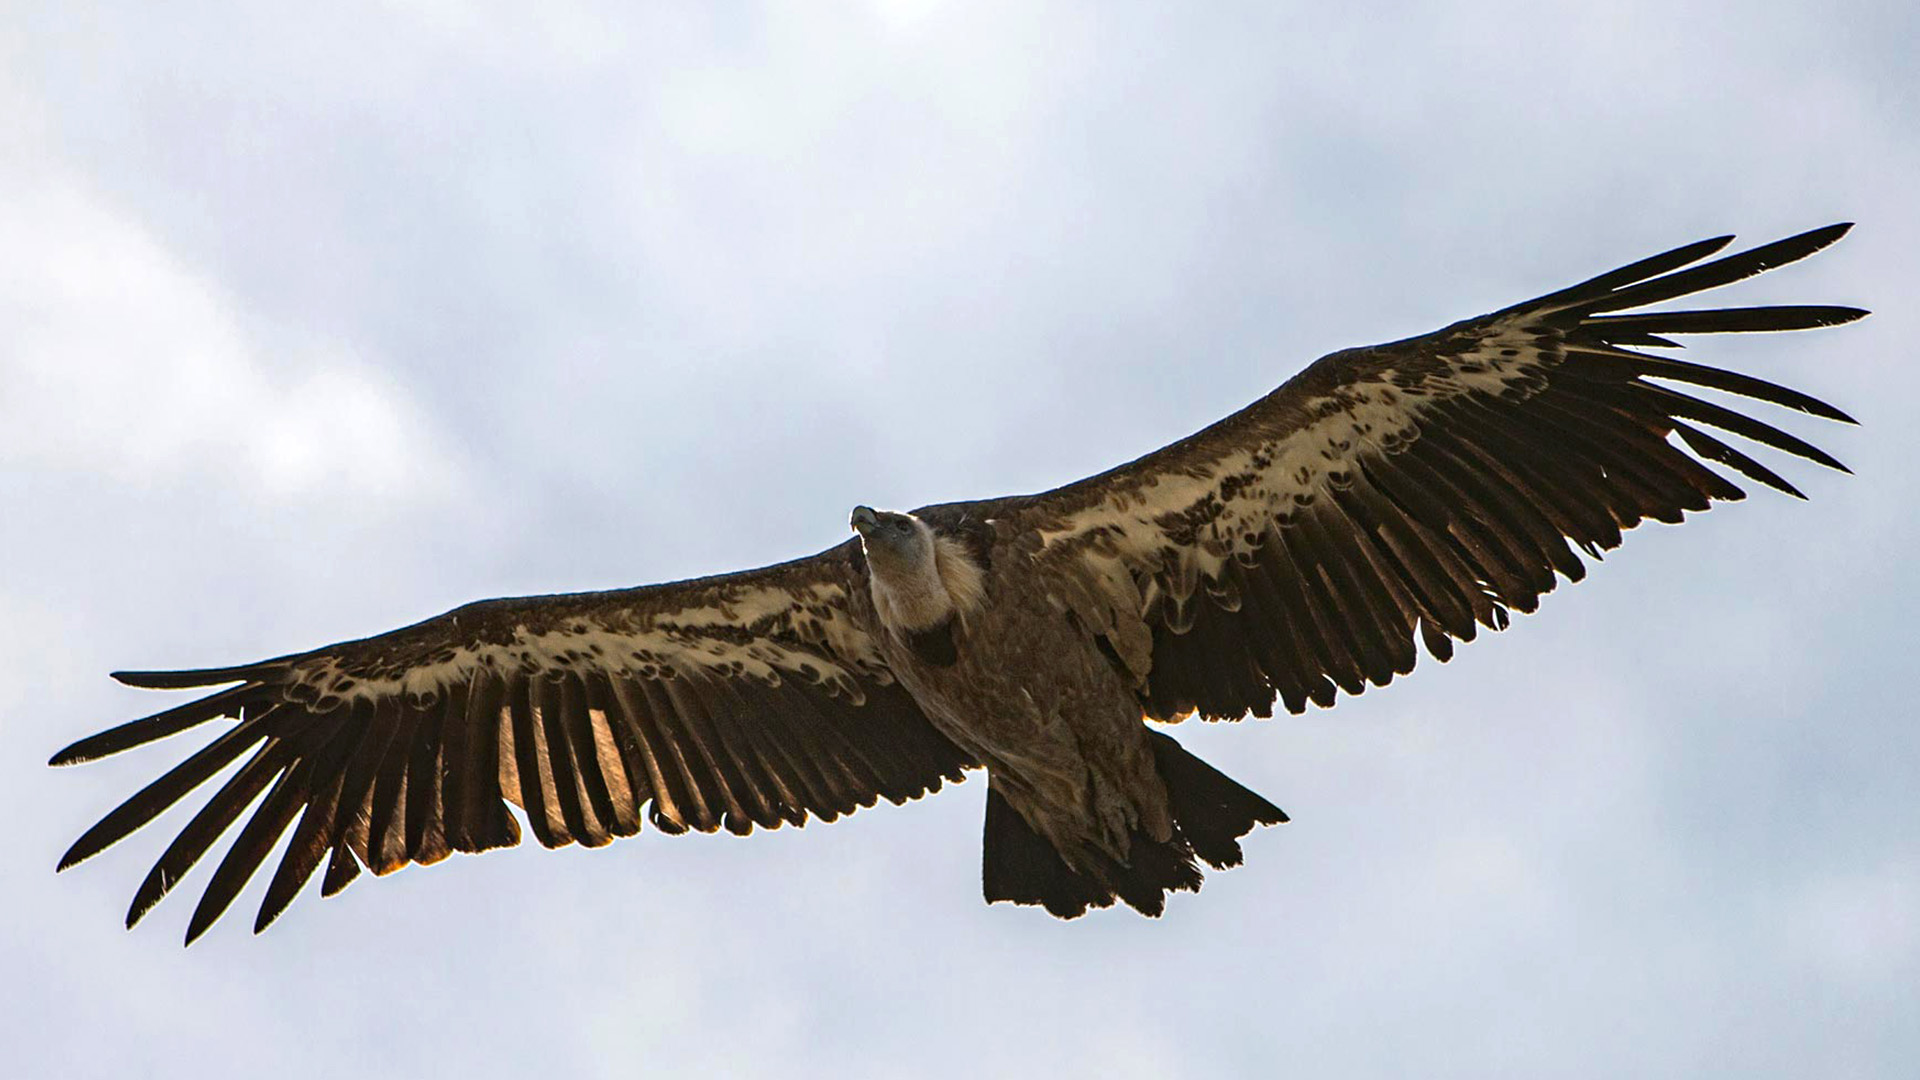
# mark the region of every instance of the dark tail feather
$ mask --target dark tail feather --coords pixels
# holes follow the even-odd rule
[[[1020,904],[1041,905],[1060,918],[1075,918],[1091,907],[1106,907],[1114,901],[1113,893],[1091,879],[1074,873],[1053,846],[1033,829],[994,786],[988,786],[983,847],[983,892],[988,903],[1005,900]]]
[[[1086,872],[1075,872],[1048,840],[1037,833],[994,786],[988,788],[983,847],[983,893],[989,903],[1003,900],[1043,906],[1057,917],[1073,919],[1091,908],[1112,906],[1117,897],[1145,915],[1160,916],[1169,891],[1198,891],[1204,878],[1195,856],[1217,869],[1227,869],[1243,861],[1238,839],[1258,825],[1286,822],[1287,816],[1269,802],[1188,753],[1170,737],[1150,731],[1158,769],[1169,790],[1176,827],[1172,839],[1158,843],[1140,831],[1133,835],[1130,861],[1125,865],[1093,849],[1081,853],[1081,860],[1092,864]]]
[[[1217,870],[1238,866],[1244,857],[1237,839],[1260,825],[1280,824],[1289,820],[1285,812],[1183,749],[1173,738],[1157,731],[1150,731],[1157,767],[1168,788],[1178,829],[1198,856]]]

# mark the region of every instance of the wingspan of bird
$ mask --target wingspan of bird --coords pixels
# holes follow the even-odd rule
[[[1787,432],[1693,392],[1702,387],[1841,422],[1850,418],[1816,398],[1748,375],[1659,355],[1680,335],[1809,329],[1847,323],[1866,313],[1846,306],[1778,306],[1648,312],[1640,309],[1738,280],[1813,254],[1846,232],[1840,224],[1711,261],[1731,237],[1695,243],[1420,338],[1328,355],[1251,406],[1186,439],[1108,472],[1040,495],[925,507],[912,517],[1024,566],[981,565],[980,603],[993,605],[1008,581],[1034,582],[1109,656],[1148,718],[1268,716],[1276,698],[1295,713],[1412,671],[1419,642],[1437,659],[1537,601],[1644,519],[1668,522],[1744,494],[1715,464],[1797,497],[1796,486],[1707,427],[1840,470],[1841,462]],[[189,821],[137,890],[127,921],[134,924],[258,800],[213,875],[187,929],[190,943],[223,912],[287,831],[293,831],[254,924],[264,929],[326,861],[326,896],[359,875],[517,843],[516,805],[543,846],[598,845],[639,831],[642,814],[663,832],[749,830],[920,796],[983,761],[932,721],[868,596],[870,569],[859,540],[811,557],[746,573],[622,591],[481,602],[388,634],[233,668],[117,675],[135,687],[225,689],[77,742],[52,758],[60,766],[127,750],[224,717],[235,722],[83,834],[59,863],[63,870],[127,836],[236,761],[245,760]],[[943,626],[942,664],[976,648]],[[1277,818],[1256,808],[1237,830]]]

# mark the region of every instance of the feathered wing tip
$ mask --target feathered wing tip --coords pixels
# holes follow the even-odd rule
[[[217,717],[240,717],[243,709],[267,705],[270,697],[261,684],[286,670],[290,657],[230,667],[157,671],[115,671],[110,676],[124,685],[144,689],[194,689],[241,683],[179,706],[116,726],[73,743],[52,755],[47,764],[57,767],[87,762],[174,735]]]
[[[1672,334],[1770,332],[1821,328],[1842,325],[1866,316],[1869,311],[1848,306],[1826,305],[1780,305],[1689,311],[1670,311],[1616,315],[1594,315],[1583,320],[1585,325],[1604,330],[1608,338],[1620,344],[1642,344],[1668,348],[1679,347],[1678,343],[1653,337],[1654,332]],[[1645,335],[1642,341],[1630,340]]]
[[[1854,224],[1842,221],[1704,263],[1698,261],[1721,251],[1735,239],[1730,235],[1703,240],[1643,259],[1555,292],[1514,305],[1505,311],[1578,309],[1583,316],[1644,306],[1725,285],[1805,258],[1838,241]]]
[[[1838,422],[1858,423],[1851,415],[1813,396],[1757,377],[1638,350],[1681,348],[1669,335],[1790,331],[1846,325],[1870,314],[1863,308],[1833,305],[1785,305],[1605,314],[1650,305],[1729,284],[1808,257],[1845,236],[1852,223],[1837,223],[1696,265],[1688,265],[1723,248],[1730,237],[1715,238],[1647,259],[1509,310],[1530,310],[1574,320],[1566,337],[1568,353],[1582,362],[1569,368],[1573,374],[1658,380],[1718,390]],[[1842,472],[1850,472],[1842,462],[1800,438],[1747,415],[1655,383],[1639,382],[1640,392],[1656,402],[1681,441],[1694,453],[1786,494],[1805,499],[1804,494],[1768,467],[1686,422],[1696,421]]]
[[[227,689],[164,711],[121,724],[77,741],[57,752],[49,760],[49,765],[57,767],[86,762],[117,753],[183,732],[208,721],[225,716],[240,716],[245,709],[265,704],[265,697],[259,684],[247,684]]]
[[[111,673],[111,677],[125,685],[145,689],[184,689],[205,687],[244,681],[256,681],[285,665],[277,662],[269,661],[232,667],[157,671],[118,671]]]
[[[269,721],[270,713],[240,723],[124,801],[86,832],[63,855],[56,870],[64,870],[87,859],[140,828],[272,734],[281,724]],[[218,835],[207,837],[208,844]]]

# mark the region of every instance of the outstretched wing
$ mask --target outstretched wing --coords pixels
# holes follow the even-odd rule
[[[223,912],[290,826],[294,831],[268,889],[254,929],[265,929],[326,859],[323,895],[342,890],[365,866],[377,874],[519,842],[519,828],[502,800],[521,806],[536,838],[546,846],[599,845],[638,831],[642,812],[663,832],[733,830],[833,818],[884,797],[898,803],[938,788],[973,763],[933,727],[892,677],[856,606],[859,548],[853,541],[810,558],[739,574],[619,591],[478,602],[392,633],[237,668],[117,674],[124,683],[166,689],[236,684],[191,703],[102,732],[55,754],[52,765],[84,761],[164,738],[218,717],[239,721],[117,808],[79,839],[59,863],[62,870],[122,839],[244,755],[247,759],[183,829],[140,886],[128,915],[131,927],[258,797],[259,803],[214,873],[186,933],[189,944]]]
[[[1812,397],[1750,376],[1640,351],[1675,346],[1668,335],[1805,329],[1851,322],[1867,313],[1847,307],[1759,307],[1618,314],[1726,284],[1817,252],[1846,232],[1844,223],[1694,266],[1732,241],[1724,236],[1657,255],[1558,292],[1418,338],[1325,356],[1262,400],[1185,440],[1104,474],[1041,495],[929,509],[925,514],[987,519],[1053,572],[1052,581],[1081,622],[1103,636],[1138,680],[1144,707],[1153,718],[1269,716],[1276,696],[1294,713],[1411,671],[1418,638],[1442,662],[1480,627],[1504,628],[1509,609],[1530,612],[1560,576],[1577,581],[1585,572],[1576,548],[1596,557],[1644,518],[1667,522],[1744,494],[1703,458],[1797,497],[1801,493],[1768,467],[1698,426],[1706,425],[1839,470],[1840,462],[1791,434],[1668,384],[1705,387],[1848,423],[1849,416]]]

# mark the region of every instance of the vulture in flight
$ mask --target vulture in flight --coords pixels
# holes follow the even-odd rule
[[[1242,835],[1286,815],[1144,722],[1301,712],[1413,671],[1419,646],[1441,662],[1483,629],[1498,630],[1646,518],[1668,523],[1744,493],[1719,467],[1797,497],[1792,483],[1709,428],[1839,470],[1841,462],[1797,437],[1698,393],[1699,387],[1846,423],[1849,416],[1814,397],[1743,373],[1673,358],[1677,335],[1834,327],[1867,314],[1849,306],[1778,306],[1645,310],[1810,256],[1848,231],[1841,223],[1709,261],[1732,237],[1693,243],[1422,337],[1325,356],[1258,401],[1195,434],[1112,470],[1044,493],[891,511],[854,507],[848,541],[807,558],[743,572],[614,591],[481,601],[388,633],[235,667],[116,673],[123,684],[205,695],[73,743],[50,763],[83,763],[225,719],[210,740],[87,829],[58,863],[65,870],[127,836],[235,762],[241,762],[177,834],[135,892],[127,922],[135,923],[252,807],[207,883],[185,937],[200,937],[286,837],[254,926],[268,926],[324,864],[321,895],[337,894],[358,876],[516,844],[524,827],[544,846],[601,845],[642,830],[745,833],[915,798],[985,768],[984,895],[1071,917],[1118,901],[1157,916],[1169,891],[1199,889],[1202,869],[1237,866]]]

